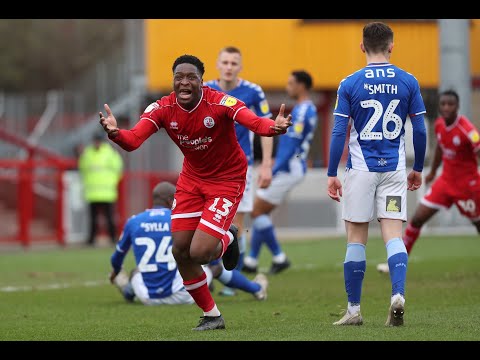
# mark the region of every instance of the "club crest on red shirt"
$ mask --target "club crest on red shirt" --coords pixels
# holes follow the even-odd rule
[[[208,116],[204,118],[204,123],[205,127],[210,128],[212,128],[215,124],[215,122],[213,118]]]

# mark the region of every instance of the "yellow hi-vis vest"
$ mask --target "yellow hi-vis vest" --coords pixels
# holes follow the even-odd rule
[[[115,202],[118,197],[118,184],[121,178],[123,169],[123,160],[119,153],[108,143],[102,142],[97,150],[93,144],[86,147],[80,156],[78,166],[83,183],[85,200],[88,202]]]

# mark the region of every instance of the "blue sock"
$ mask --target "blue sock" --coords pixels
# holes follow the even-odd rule
[[[253,220],[252,227],[253,227],[252,242],[250,254],[251,257],[258,258],[258,256],[261,244],[263,242],[267,245],[273,255],[273,256],[278,255],[282,252],[281,247],[278,241],[275,236],[274,229],[271,219],[269,215],[264,214],[257,217]]]
[[[252,220],[252,231],[250,247],[249,257],[256,259],[258,259],[260,252],[262,244],[263,244],[261,230],[262,221],[257,220],[262,217],[262,215]]]
[[[346,253],[344,264],[344,273],[345,287],[349,303],[353,305],[360,304],[362,285],[366,269],[366,258],[365,245],[358,243],[348,243]]]
[[[246,250],[246,236],[245,232],[243,232],[239,240],[239,248],[240,252],[238,262],[236,267],[234,268],[240,272],[243,267],[243,260]]]
[[[406,248],[401,238],[393,238],[388,241],[386,245],[390,277],[392,285],[392,296],[399,293],[404,297],[406,276],[408,261],[408,256]]]
[[[259,291],[262,287],[257,283],[251,281],[246,277],[239,271],[234,269],[230,271],[224,269],[218,278],[221,283],[229,287],[239,289],[253,294]]]

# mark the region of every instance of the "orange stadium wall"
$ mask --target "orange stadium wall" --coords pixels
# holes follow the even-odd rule
[[[146,64],[147,86],[149,91],[171,91],[172,87],[171,67],[176,57],[186,53],[198,56],[205,64],[206,70],[204,80],[215,78],[217,74],[215,63],[219,49],[230,45],[239,47],[243,53],[244,69],[241,76],[261,85],[266,90],[283,90],[290,70],[303,68],[313,74],[316,90],[335,90],[340,80],[346,75],[364,66],[365,58],[359,47],[361,40],[363,26],[368,21],[305,21],[300,19],[168,19],[146,20]],[[424,88],[436,88],[439,84],[439,42],[438,25],[436,21],[390,21],[386,20],[395,32],[395,45],[392,60],[396,65],[414,73]],[[471,63],[472,77],[480,76],[480,48],[473,45],[480,43],[480,19],[473,19],[471,23]]]

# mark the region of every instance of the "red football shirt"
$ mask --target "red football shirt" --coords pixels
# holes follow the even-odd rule
[[[201,99],[195,108],[189,111],[181,107],[176,100],[176,96],[174,92],[149,105],[141,116],[139,122],[130,130],[120,130],[119,135],[112,140],[128,151],[136,149],[152,134],[163,128],[184,154],[184,159],[182,172],[199,178],[220,179],[244,179],[247,171],[247,159],[237,140],[234,125],[234,120],[260,135],[265,136],[272,136],[276,133],[270,128],[275,122],[269,119],[259,117],[245,106],[243,102],[236,98],[203,85]]]
[[[478,171],[477,156],[477,152],[480,148],[480,136],[474,125],[464,116],[458,116],[454,123],[447,127],[442,117],[436,119],[434,128],[438,143],[442,150],[443,171],[441,176],[450,182],[458,184],[459,181],[468,181],[479,176]]]

